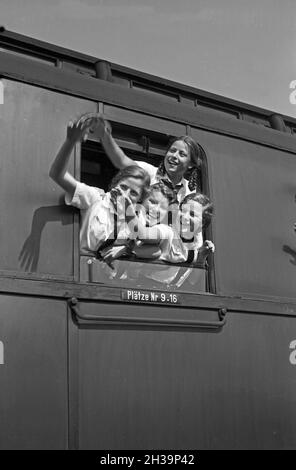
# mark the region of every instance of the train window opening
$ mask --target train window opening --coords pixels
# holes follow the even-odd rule
[[[253,124],[255,124],[266,127],[271,129],[272,127],[270,121],[266,118],[259,115],[257,115],[253,113],[245,113],[244,111],[243,116],[243,120],[244,120]]]
[[[131,248],[129,250],[111,263],[107,263],[97,257],[95,253],[81,251],[80,262],[80,278],[82,282],[87,282],[105,284],[116,284],[116,286],[176,290],[181,290],[185,292],[209,292],[209,269],[206,263],[190,258],[183,262],[174,263],[150,258],[139,258]],[[112,134],[118,144],[132,160],[146,162],[158,167],[162,160],[169,145],[172,136],[112,122]],[[88,140],[81,145],[81,181],[85,184],[103,189],[105,192],[109,191],[111,181],[118,171],[108,158],[100,142],[94,135],[93,140]],[[207,231],[203,231],[203,240],[209,239]],[[200,180],[202,184],[204,175],[200,175]]]
[[[211,105],[213,104],[203,102],[197,99],[196,102],[196,107],[199,109],[206,110],[206,111],[210,110],[219,115],[233,118],[238,119],[240,118],[240,115],[238,111],[230,109],[227,109],[217,105]]]
[[[74,62],[70,62],[65,60],[62,61],[62,66],[63,68],[80,74],[83,75],[95,78],[96,76],[95,70],[91,67],[89,65],[89,67],[78,64]]]
[[[23,58],[43,64],[55,66],[56,62],[54,58],[49,57],[44,54],[39,54],[25,51],[16,47],[11,47],[7,46],[5,47],[0,47],[0,52],[8,53],[17,57],[19,57]]]
[[[180,94],[175,92],[176,91],[169,91],[166,86],[166,89],[148,84],[143,83],[133,80],[132,79],[131,86],[134,89],[139,90],[145,93],[153,95],[158,97],[158,98],[172,101],[180,102]]]

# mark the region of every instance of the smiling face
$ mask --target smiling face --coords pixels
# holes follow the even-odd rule
[[[180,226],[181,236],[188,240],[192,239],[197,233],[201,232],[202,228],[202,216],[203,206],[198,202],[194,200],[190,200],[184,203],[181,207]]]
[[[187,170],[191,165],[191,161],[189,148],[185,142],[181,140],[176,140],[171,146],[167,152],[165,156],[164,163],[165,169],[172,182],[178,183],[182,178]]]
[[[158,190],[153,190],[143,203],[143,205],[146,211],[146,219],[149,225],[152,226],[159,223],[163,223],[163,222],[166,217],[168,212],[169,202],[166,196],[162,192]]]

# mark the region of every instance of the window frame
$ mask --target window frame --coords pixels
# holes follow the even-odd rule
[[[102,103],[98,103],[99,110],[107,119],[111,121],[111,125],[121,126],[137,129],[137,131],[143,131],[143,136],[151,133],[167,136],[169,142],[170,138],[179,136],[169,132],[171,125],[173,129],[179,126],[184,131],[178,135],[191,135],[191,126],[186,125],[167,120],[163,120],[163,127],[159,129],[160,118],[138,113]],[[195,294],[210,294],[212,295],[216,293],[214,266],[213,260],[203,268],[205,271],[205,291],[199,291]],[[80,182],[82,175],[82,146],[90,142],[100,143],[100,141],[93,133],[85,143],[78,144],[75,153],[75,176]],[[208,164],[206,157],[202,175],[202,180],[203,192],[210,197],[210,187],[208,175]],[[80,282],[86,282],[81,280],[80,265],[81,257],[84,256],[80,251],[79,236],[78,239],[78,249],[74,258],[75,265],[79,265],[77,269],[77,279]],[[126,143],[126,147],[136,152],[136,145],[115,137],[116,142],[122,147]],[[206,236],[204,239],[212,239],[211,223],[205,232]],[[144,261],[150,264],[158,264],[170,266],[183,266],[185,263],[178,265],[163,262],[155,263],[149,263],[149,261]],[[183,295],[187,293],[192,295],[192,292],[186,292],[180,289],[179,293]],[[98,282],[91,282],[91,284],[98,285]],[[107,287],[109,285],[102,282],[102,285]],[[119,286],[115,288],[121,289],[126,287]],[[127,117],[127,123],[124,119],[125,114]],[[145,125],[148,121],[148,130]],[[138,262],[144,262],[140,258]],[[198,270],[202,266],[196,266]],[[118,117],[115,115],[118,110]],[[188,264],[188,268],[193,267]],[[143,124],[140,119],[136,118],[142,118]],[[141,288],[145,289],[144,284]],[[78,219],[81,217],[77,214]],[[167,130],[167,132],[162,131]]]

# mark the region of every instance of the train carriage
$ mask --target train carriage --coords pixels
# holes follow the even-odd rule
[[[1,119],[0,204],[1,208],[0,259],[0,449],[291,449],[296,447],[296,241],[293,225],[295,219],[296,127],[295,119],[146,74],[1,29],[0,33]],[[114,137],[130,157],[158,165],[170,137],[188,134],[200,142],[206,152],[206,164],[200,177],[203,190],[214,201],[215,215],[208,235],[216,244],[216,251],[207,268],[129,260],[117,260],[117,277],[99,261],[79,251],[79,213],[64,204],[62,191],[48,177],[49,168],[65,136],[67,123],[84,113],[101,111],[112,124]],[[71,170],[78,180],[106,188],[115,171],[104,152],[95,132],[86,142],[75,146]]]

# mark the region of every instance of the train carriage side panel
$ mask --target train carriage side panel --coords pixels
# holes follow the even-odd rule
[[[229,295],[246,295],[244,296],[295,298],[296,274],[296,238],[293,226],[295,219],[295,190],[296,154],[249,142],[195,129],[192,134],[207,150],[211,192],[215,207],[215,214],[212,228],[217,249],[215,255],[215,271],[218,294]]]
[[[4,352],[3,363],[0,368],[0,449],[65,449],[68,445],[68,382],[67,335],[67,313],[66,304],[57,300],[25,296],[17,296],[0,294],[0,339],[3,345]]]
[[[293,449],[296,443],[296,382],[295,367],[290,360],[291,342],[296,336],[295,318],[284,316],[257,315],[240,312],[228,312],[226,324],[218,331],[196,329],[187,330],[140,326],[134,327],[104,325],[100,319],[116,316],[116,305],[105,303],[80,301],[79,306],[80,315],[88,315],[89,319],[74,326],[78,331],[77,347],[78,353],[77,376],[79,387],[79,404],[77,408],[78,448],[83,449],[210,449]],[[152,318],[174,317],[178,315],[174,308],[145,305],[121,305],[122,315]],[[197,308],[188,310],[181,307],[178,311],[185,316],[191,315],[192,319],[215,321],[218,312]]]
[[[294,184],[295,156],[292,135],[289,140],[289,153],[269,146],[225,135],[234,124],[245,138],[251,125],[235,119],[216,119],[224,135],[219,134],[199,109],[175,105],[161,108],[162,101],[151,100],[151,106],[135,92],[122,99],[125,89],[116,85],[114,96],[111,82],[99,95],[100,107],[118,125],[147,129],[153,138],[188,131],[203,145],[207,153],[210,194],[216,210],[212,231],[217,250],[214,259],[218,296],[181,293],[179,306],[155,304],[144,305],[127,303],[116,284],[106,286],[78,277],[78,213],[63,204],[63,192],[48,177],[49,168],[64,138],[68,121],[84,112],[97,110],[97,103],[41,88],[4,79],[4,104],[0,106],[1,127],[0,134],[2,154],[1,163],[0,208],[3,215],[0,234],[0,271],[11,295],[3,287],[0,299],[0,340],[4,346],[4,363],[1,367],[0,442],[4,448],[66,448],[96,449],[193,448],[295,448],[295,366],[290,356],[295,337],[295,308],[279,301],[283,297],[295,298],[295,236],[292,228],[294,220]],[[84,95],[95,100],[101,82],[93,78],[81,82],[72,72]],[[251,301],[241,297],[277,297],[277,302]],[[186,327],[188,319],[193,322],[206,321],[208,328]],[[79,170],[80,158],[78,145],[75,163],[71,158],[71,171]],[[64,79],[63,65],[58,73],[52,73],[50,84],[59,75],[58,87]],[[275,130],[264,129],[266,141],[268,131],[276,148]],[[76,311],[70,301],[67,309],[67,297],[77,296]],[[137,149],[141,142],[131,139],[125,144]],[[229,309],[223,322],[218,314],[222,307]],[[165,317],[165,326],[159,326],[159,320]],[[26,278],[14,283],[13,276]],[[89,83],[93,94],[87,94]],[[272,311],[264,307],[272,304]],[[46,73],[42,83],[46,86]]]
[[[41,275],[73,279],[73,261],[74,239],[73,223],[74,211],[63,204],[63,193],[48,176],[50,166],[66,135],[66,126],[70,119],[74,119],[84,112],[95,111],[97,107],[94,103],[29,85],[3,79],[4,89],[4,102],[0,107],[1,174],[0,197],[1,222],[0,239],[0,270],[21,273],[31,272]],[[69,171],[74,172],[74,159],[72,157]]]

